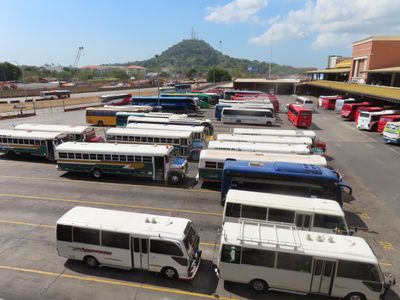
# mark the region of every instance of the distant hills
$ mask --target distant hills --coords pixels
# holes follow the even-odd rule
[[[143,66],[147,68],[148,72],[163,72],[172,77],[186,76],[188,74],[192,74],[192,77],[203,76],[209,69],[214,67],[221,68],[227,71],[234,77],[265,77],[268,73],[269,63],[252,60],[235,58],[225,55],[211,47],[208,43],[202,40],[191,39],[189,40],[184,40],[172,46],[160,54],[158,58],[154,57],[146,60],[126,63],[121,65],[131,65],[131,64]],[[297,74],[301,74],[306,70],[289,66],[272,63],[271,68],[271,74],[275,77],[282,77]],[[248,72],[248,67],[254,67],[255,72]]]

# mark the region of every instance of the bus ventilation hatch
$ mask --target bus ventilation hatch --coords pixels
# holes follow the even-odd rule
[[[320,175],[322,174],[322,170],[317,166],[306,164],[288,163],[276,162],[275,165],[275,170],[278,172],[303,173],[301,174],[313,174]]]

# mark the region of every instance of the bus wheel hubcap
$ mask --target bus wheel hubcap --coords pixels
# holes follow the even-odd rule
[[[260,281],[255,281],[253,284],[254,289],[257,291],[262,291],[264,288],[264,284]]]
[[[92,267],[96,266],[96,262],[94,258],[89,258],[88,257],[87,262],[90,267]]]
[[[165,272],[166,276],[169,278],[173,278],[175,276],[175,272],[171,269],[167,269]]]
[[[171,177],[171,182],[173,183],[177,183],[179,181],[178,176],[175,175]]]

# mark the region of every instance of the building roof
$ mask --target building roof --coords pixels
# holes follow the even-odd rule
[[[385,36],[371,36],[358,41],[353,42],[353,46],[354,45],[371,41],[400,41],[400,35],[392,35],[394,36],[389,35]]]
[[[129,65],[131,66],[127,66],[126,69],[131,70],[143,70],[147,68],[141,66],[135,65]]]
[[[320,73],[327,74],[332,74],[349,73],[350,71],[350,67],[346,68],[339,68],[323,69],[312,71],[308,71],[305,73],[310,74],[322,74]]]
[[[348,58],[350,59],[345,59],[341,61],[336,64],[335,68],[350,68],[352,63],[352,58]]]
[[[235,80],[234,79],[234,83],[296,83],[301,81],[297,79],[278,79],[274,80],[262,78],[239,78]]]
[[[391,67],[387,68],[375,69],[365,71],[363,72],[371,73],[400,73],[400,66],[396,66],[398,67]],[[362,72],[364,71],[360,71]]]
[[[340,82],[321,80],[313,81],[305,82],[304,84],[323,88],[342,91],[349,93],[365,96],[371,97],[384,100],[394,100],[400,103],[400,88],[389,87],[383,86],[377,86],[364,84],[360,84]]]

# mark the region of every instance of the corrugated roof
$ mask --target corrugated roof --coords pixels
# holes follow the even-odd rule
[[[340,62],[336,64],[335,68],[349,68],[351,67],[352,59],[346,59],[342,61],[340,61]]]
[[[319,74],[323,73],[323,74],[340,73],[348,73],[350,72],[350,68],[332,68],[330,69],[324,69],[312,71],[308,71],[305,73],[312,74]]]
[[[233,81],[236,83],[276,83],[287,83],[300,82],[300,80],[296,79],[279,79],[273,80],[262,78],[240,78]]]
[[[383,86],[378,86],[363,84],[347,83],[322,80],[312,81],[303,83],[305,84],[334,90],[337,90],[360,95],[381,99],[386,100],[394,100],[400,103],[400,88],[389,87]]]
[[[396,67],[384,68],[378,69],[374,69],[366,71],[364,72],[371,73],[400,73],[400,66]]]

